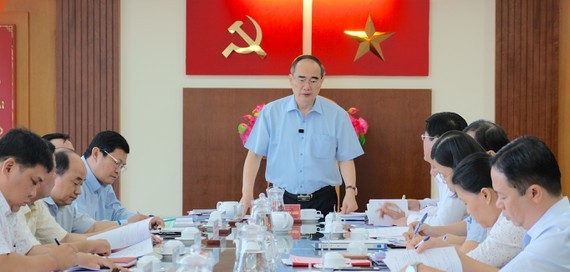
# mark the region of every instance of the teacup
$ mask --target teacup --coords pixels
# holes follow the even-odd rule
[[[346,250],[348,255],[365,255],[367,254],[368,248],[366,244],[362,241],[354,241],[349,243]]]
[[[314,209],[301,209],[300,214],[302,220],[315,220],[321,217],[322,215],[321,211]]]
[[[170,240],[168,241],[162,245],[161,252],[161,254],[166,254],[171,255],[175,249],[179,247],[184,248],[184,244],[180,241],[176,240]]]
[[[222,221],[222,212],[218,211],[213,211],[212,213],[211,211],[208,221],[208,226],[213,226],[216,220],[221,227]]]
[[[317,228],[318,233],[319,232],[330,233],[342,233],[344,232],[344,228],[342,223],[340,222],[334,221],[336,222],[332,222],[326,223],[324,229],[320,228]]]
[[[344,258],[344,256],[338,252],[328,252],[324,254],[323,259],[323,266],[324,268],[328,268],[337,269],[346,267],[349,260],[349,259]]]
[[[181,233],[181,238],[186,239],[195,239],[196,235],[200,233],[200,231],[198,228],[194,227],[186,227]]]
[[[325,223],[328,223],[332,221],[333,219],[338,222],[343,222],[346,220],[343,218],[341,218],[339,214],[335,213],[330,213],[325,216]]]
[[[272,212],[271,215],[271,219],[272,229],[275,231],[287,231],[291,230],[294,221],[291,215],[287,212],[282,211],[284,212]]]
[[[317,225],[311,224],[304,224],[300,226],[300,233],[303,234],[313,234],[317,232]]]
[[[350,230],[350,239],[353,240],[367,240],[369,236],[368,230],[363,228],[355,228]]]
[[[221,201],[217,203],[216,207],[217,211],[225,213],[224,219],[239,219],[243,217],[244,215],[244,208],[242,204],[236,201]]]
[[[149,255],[145,256],[142,256],[137,262],[137,271],[150,272],[157,272],[161,271],[161,262],[157,257]]]

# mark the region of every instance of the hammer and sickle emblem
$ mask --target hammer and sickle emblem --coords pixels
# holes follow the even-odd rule
[[[240,47],[231,42],[222,53],[226,59],[233,52],[241,54],[248,54],[254,52],[258,54],[262,59],[266,57],[266,53],[260,46],[262,38],[262,32],[260,26],[252,17],[245,15],[253,24],[255,28],[256,32],[256,36],[255,41],[246,33],[245,33],[241,27],[243,25],[243,21],[236,21],[227,29],[231,34],[238,33],[241,38],[250,46],[246,47]]]

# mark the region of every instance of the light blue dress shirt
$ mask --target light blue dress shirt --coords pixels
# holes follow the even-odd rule
[[[74,202],[74,204],[78,212],[85,213],[97,221],[108,220],[112,221],[125,220],[135,215],[135,214],[122,207],[120,202],[117,198],[111,185],[102,185],[96,178],[90,168],[84,157],[81,158],[83,160],[87,169],[86,179],[82,186],[82,192]]]
[[[530,237],[530,241],[526,247],[510,262],[499,271],[547,271],[551,272],[558,271],[570,271],[570,204],[568,198],[564,197],[551,207],[547,211],[526,233]]]
[[[51,197],[48,197],[43,199],[50,213],[55,219],[58,224],[69,233],[85,233],[97,222],[92,218],[84,213],[77,212],[77,211],[73,205],[68,205],[60,207],[55,203]]]
[[[467,231],[466,240],[470,241],[474,241],[478,243],[482,243],[485,239],[487,236],[489,229],[483,227],[470,215],[463,220],[466,222],[466,229]]]
[[[336,104],[318,95],[311,111],[304,117],[299,110],[292,95],[270,102],[263,108],[244,147],[259,155],[267,157],[266,180],[294,194],[303,194],[312,193],[323,187],[330,185],[334,186],[343,184],[338,165],[339,161],[350,161],[364,153],[350,120],[347,112]]]

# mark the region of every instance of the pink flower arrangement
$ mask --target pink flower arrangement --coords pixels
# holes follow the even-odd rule
[[[249,114],[242,116],[242,118],[248,123],[240,123],[238,126],[238,132],[243,145],[245,145],[246,142],[254,125],[255,125],[256,120],[258,117],[260,112],[265,105],[266,104],[259,104],[261,105],[257,105],[255,109]]]
[[[238,126],[238,132],[244,146],[256,121],[258,117],[260,112],[265,105],[266,104],[261,104],[256,106],[254,110],[250,113],[241,117],[247,122],[240,123]],[[366,120],[361,117],[354,117],[360,111],[356,108],[352,107],[346,112],[348,112],[350,120],[358,137],[360,144],[364,146],[365,140],[365,135],[368,130],[368,124]]]
[[[356,108],[351,106],[347,112],[349,113],[349,117],[355,131],[358,137],[360,144],[363,145],[365,144],[365,134],[367,133],[368,129],[368,124],[366,120],[361,117],[356,118],[355,115],[360,111]]]

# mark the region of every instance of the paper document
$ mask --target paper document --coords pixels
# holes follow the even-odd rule
[[[435,248],[429,249],[419,254],[415,250],[397,249],[387,251],[384,262],[391,271],[400,271],[407,265],[414,262],[420,262],[426,265],[449,272],[462,271],[462,267],[461,262],[454,247],[444,247],[442,248]]]
[[[89,240],[102,239],[106,240],[110,243],[111,249],[114,253],[110,257],[138,257],[152,252],[152,245],[151,234],[149,230],[149,223],[152,218],[148,218],[148,219],[134,223],[131,223],[125,226],[117,228],[92,236],[88,238]],[[144,242],[150,244],[150,251],[145,251],[149,248],[138,244]],[[125,250],[131,255],[113,255]],[[133,249],[128,248],[133,246]]]
[[[379,210],[385,202],[391,202],[397,205],[399,209],[403,211],[407,214],[408,212],[408,204],[407,200],[403,199],[370,199],[367,205],[366,215],[368,216],[368,223],[377,226],[391,226],[394,219],[391,217],[386,215],[382,218],[380,218]]]
[[[402,234],[410,229],[407,227],[400,227],[394,226],[392,227],[386,227],[372,228],[368,229],[369,236],[370,238],[389,239],[394,238],[401,239],[399,238],[404,239]]]
[[[343,214],[339,214],[339,216],[347,221],[365,221],[366,217],[366,213],[362,212],[351,212],[353,213]]]

